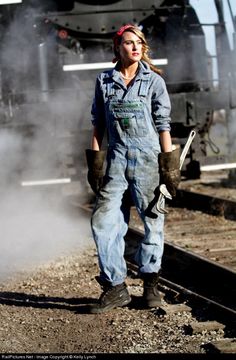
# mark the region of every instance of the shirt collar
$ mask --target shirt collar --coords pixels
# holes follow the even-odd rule
[[[139,69],[138,73],[136,77],[136,81],[138,79],[143,79],[147,80],[151,72],[151,71],[150,67],[148,63],[144,61],[139,61]],[[111,75],[114,80],[117,81],[119,80],[120,76],[119,71],[120,73],[120,64],[119,61],[113,69]]]

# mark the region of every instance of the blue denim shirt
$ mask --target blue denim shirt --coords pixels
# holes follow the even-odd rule
[[[105,71],[99,74],[96,81],[95,92],[95,96],[93,101],[91,113],[92,115],[92,124],[98,128],[105,125],[107,126],[109,121],[108,117],[110,116],[106,109],[106,105],[109,101],[110,95],[107,89],[111,85],[117,99],[128,100],[126,101],[143,97],[142,90],[140,92],[140,83],[143,82],[146,88],[145,94],[145,101],[148,111],[146,114],[150,119],[158,133],[165,130],[170,131],[170,125],[171,117],[170,119],[171,106],[169,97],[164,80],[161,76],[151,70],[148,64],[143,61],[139,61],[139,71],[131,85],[127,88],[121,77],[117,66],[111,70]]]

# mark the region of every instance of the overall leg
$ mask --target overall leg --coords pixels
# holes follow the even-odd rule
[[[156,218],[147,215],[146,210],[154,197],[154,191],[159,183],[159,177],[157,156],[158,156],[157,152],[151,149],[142,149],[144,150],[139,152],[137,164],[135,171],[135,179],[132,190],[137,210],[144,224],[144,236],[137,251],[135,259],[139,267],[140,274],[144,281],[144,300],[148,306],[159,306],[161,299],[157,287],[158,277],[161,267],[164,245],[164,215],[156,212]]]
[[[144,236],[136,254],[135,259],[139,267],[140,273],[157,273],[160,271],[161,267],[164,245],[164,214],[158,214],[156,218],[152,218],[145,214],[145,210],[152,199],[153,199],[154,195],[153,191],[148,191],[146,185],[152,186],[149,184],[141,184],[139,183],[134,186],[135,197],[137,201],[137,209],[140,216],[143,222],[144,226]]]
[[[125,162],[119,154],[116,154],[115,158],[109,160],[108,169],[103,188],[100,192],[91,220],[92,231],[97,248],[100,270],[100,276],[98,281],[102,288],[103,292],[99,299],[98,304],[93,305],[90,310],[93,313],[101,313],[119,306],[123,306],[129,303],[131,300],[126,287],[125,280],[127,273],[126,263],[124,257],[125,244],[124,237],[127,231],[128,225],[121,208],[123,194],[128,186],[127,180],[125,178]]]
[[[123,212],[121,210],[121,202],[123,194],[120,184],[119,185],[111,180],[101,192],[97,200],[91,220],[92,233],[97,247],[100,270],[100,277],[102,281],[108,281],[113,285],[117,285],[123,282],[126,276],[127,269],[125,260],[124,259],[124,248],[125,246],[124,237],[127,231],[128,226],[124,218]]]

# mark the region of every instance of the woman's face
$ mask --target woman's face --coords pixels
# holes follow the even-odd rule
[[[121,43],[118,47],[118,49],[120,56],[121,60],[126,63],[133,63],[141,60],[142,56],[142,41],[138,36],[131,32],[127,31],[123,33]]]

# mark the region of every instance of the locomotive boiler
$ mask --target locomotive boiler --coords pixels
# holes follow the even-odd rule
[[[0,5],[1,44],[0,63],[0,142],[2,134],[20,136],[19,148],[6,148],[13,153],[18,152],[19,160],[14,162],[14,170],[21,179],[58,178],[85,181],[85,170],[84,148],[89,145],[91,131],[90,110],[97,72],[110,67],[113,56],[112,38],[116,30],[124,24],[131,23],[138,25],[145,34],[151,49],[151,57],[162,71],[171,98],[172,108],[172,137],[174,142],[183,145],[190,131],[195,128],[197,134],[183,169],[183,175],[189,178],[200,178],[201,169],[205,164],[234,162],[236,151],[234,147],[236,95],[235,88],[235,42],[234,32],[235,20],[231,3],[219,0],[209,1],[209,12],[214,8],[217,18],[215,23],[202,24],[196,9],[189,0],[138,0],[62,1],[58,0],[44,1],[23,0],[19,4]],[[204,27],[210,26],[213,30],[216,52],[213,56],[207,51]],[[233,28],[231,45],[225,17],[226,5],[230,16],[230,21]]]

